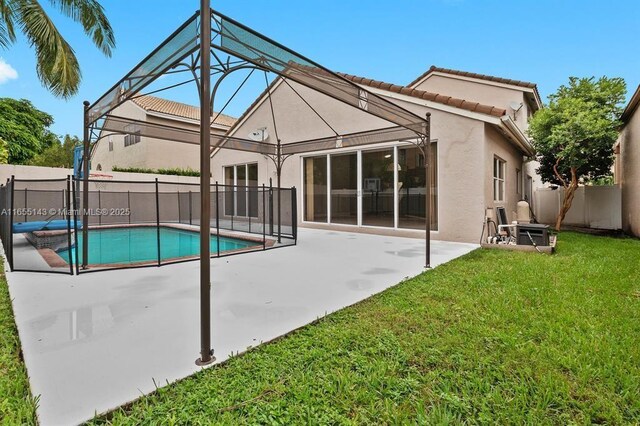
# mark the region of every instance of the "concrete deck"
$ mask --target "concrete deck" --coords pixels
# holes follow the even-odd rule
[[[61,425],[76,424],[153,391],[156,383],[160,386],[187,376],[199,370],[195,363],[199,349],[199,278],[198,261],[155,268],[110,271],[74,276],[26,272],[6,273],[33,394],[41,396],[37,415],[42,425]],[[212,312],[213,344],[218,362],[224,361],[229,355],[275,338],[329,313],[364,299],[423,271],[424,242],[416,239],[307,229],[300,229],[298,246],[212,260]],[[433,267],[474,250],[477,245],[433,241],[432,247]]]

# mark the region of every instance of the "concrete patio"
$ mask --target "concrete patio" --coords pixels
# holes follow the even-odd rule
[[[199,349],[199,278],[198,261],[160,267],[102,272],[77,276],[17,272],[6,273],[33,394],[40,396],[38,416],[42,425],[66,425],[79,423],[152,391],[158,386],[183,378],[199,370],[195,363]],[[424,270],[424,241],[416,239],[307,229],[300,229],[298,246],[212,260],[212,309],[213,345],[218,362],[224,361],[232,354],[273,339],[329,313],[364,299]],[[432,246],[432,265],[436,266],[470,252],[478,245],[433,241]]]

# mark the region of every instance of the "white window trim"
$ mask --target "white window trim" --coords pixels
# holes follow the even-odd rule
[[[257,168],[258,180],[259,180],[259,162],[249,162],[247,163],[243,163],[231,164],[222,166],[222,173],[223,179],[226,179],[225,170],[227,168],[233,168],[233,190],[235,194],[233,198],[234,199],[233,214],[234,217],[254,218],[258,218],[258,216],[249,216],[249,197],[250,193],[249,189],[245,190],[245,203],[246,215],[241,215],[237,214],[238,212],[237,203],[238,199],[237,195],[238,179],[238,167],[245,167],[245,175],[244,184],[245,188],[249,188],[249,172],[248,167],[255,164]],[[225,180],[222,185],[227,185]]]
[[[316,151],[308,152],[300,156],[300,171],[301,189],[300,193],[301,205],[301,223],[309,225],[327,225],[333,227],[343,227],[347,228],[351,227],[376,229],[381,230],[414,231],[421,232],[417,229],[399,227],[399,216],[397,220],[396,219],[393,227],[366,225],[362,224],[362,212],[363,214],[362,201],[363,190],[362,183],[362,152],[387,148],[394,148],[395,169],[394,174],[397,175],[397,147],[410,147],[416,145],[409,142],[387,142],[364,147],[360,146],[345,148],[338,148],[330,150]],[[329,221],[330,216],[328,211],[326,222],[318,222],[305,220],[305,191],[304,178],[305,168],[304,163],[306,158],[328,156],[338,154],[354,153],[355,152],[357,156],[357,189],[356,193],[357,201],[357,225],[334,223]],[[430,231],[431,234],[438,235],[440,230],[440,215],[441,203],[438,202],[437,210],[438,220],[438,225],[435,229]],[[327,169],[327,191],[330,195],[330,184],[329,169]],[[437,167],[437,172],[438,185],[440,185],[441,179],[441,168]],[[439,144],[439,139],[432,139],[431,143]],[[327,167],[329,167],[329,158],[327,161]],[[400,216],[398,211],[394,215]],[[330,200],[327,208],[330,209]],[[397,180],[395,192],[397,193]]]
[[[492,168],[493,196],[494,202],[501,203],[505,203],[506,193],[506,161],[499,157],[494,155],[493,159]],[[497,168],[498,176],[496,176],[496,170]],[[496,169],[496,162],[498,166]],[[501,188],[500,183],[502,183]]]

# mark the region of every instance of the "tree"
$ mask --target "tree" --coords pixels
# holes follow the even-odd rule
[[[80,145],[81,141],[75,136],[65,135],[63,143],[55,143],[34,157],[29,163],[31,165],[47,167],[56,167],[71,168],[73,167],[74,151],[75,146]]]
[[[77,93],[81,79],[79,64],[72,48],[62,36],[41,5],[38,0],[0,0],[0,48],[8,48],[16,39],[16,27],[20,30],[35,49],[37,62],[36,69],[39,78],[45,87],[58,97],[68,98]],[[115,44],[113,31],[101,5],[95,0],[49,0],[49,2],[63,14],[82,25],[85,33],[106,56],[110,57]]]
[[[570,77],[568,85],[562,85],[555,94],[549,95],[549,105],[536,113],[530,122],[529,133],[532,138],[540,164],[538,171],[544,181],[563,186],[565,190],[561,207],[555,225],[556,230],[560,230],[562,222],[571,206],[578,185],[609,176],[614,157],[613,147],[618,135],[619,120],[626,91],[624,79],[603,77],[599,79]]]
[[[26,164],[37,154],[52,145],[60,143],[58,137],[48,129],[53,123],[52,116],[36,108],[27,100],[18,100],[10,98],[0,98],[0,138],[7,142],[9,154],[8,162],[12,164]]]
[[[8,162],[8,155],[9,157],[8,148],[8,144],[1,137],[0,140],[0,164],[7,164]]]

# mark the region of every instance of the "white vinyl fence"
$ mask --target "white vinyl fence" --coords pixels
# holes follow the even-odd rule
[[[606,229],[617,230],[622,228],[621,201],[621,191],[619,185],[609,186],[582,186],[577,189],[572,205],[564,220],[563,224],[598,229]],[[554,190],[549,188],[540,188],[536,190],[535,203],[535,213],[539,223],[554,224],[561,205],[565,189],[559,188]]]

